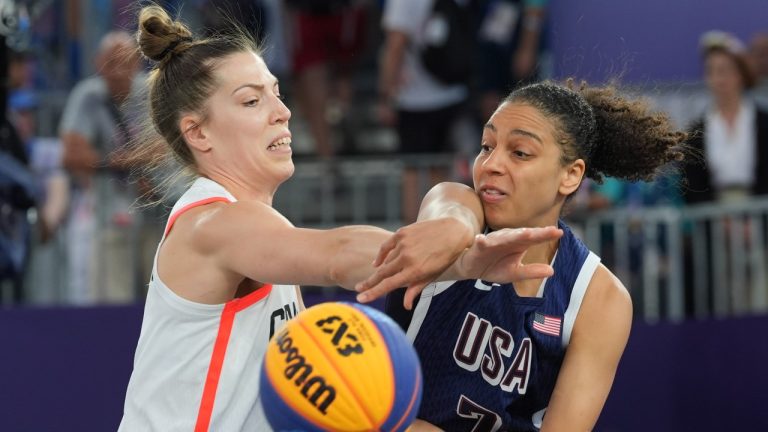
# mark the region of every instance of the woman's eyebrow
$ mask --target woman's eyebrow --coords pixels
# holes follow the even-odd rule
[[[540,144],[544,144],[542,140],[539,136],[532,132],[521,129],[514,129],[509,132],[509,135],[519,135],[531,138],[532,139],[539,142]]]
[[[261,84],[247,83],[240,86],[233,90],[231,94],[233,94],[240,90],[244,88],[253,88],[257,90],[263,90],[265,86]]]

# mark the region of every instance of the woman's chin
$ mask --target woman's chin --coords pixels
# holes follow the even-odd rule
[[[295,171],[295,167],[292,160],[289,159],[285,164],[285,165],[280,167],[280,171],[281,183],[285,181],[286,181],[292,177]]]

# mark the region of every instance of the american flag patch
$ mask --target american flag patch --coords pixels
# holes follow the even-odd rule
[[[560,332],[562,319],[560,318],[546,315],[536,312],[533,323],[533,329],[538,331],[542,333],[554,336],[559,336]]]

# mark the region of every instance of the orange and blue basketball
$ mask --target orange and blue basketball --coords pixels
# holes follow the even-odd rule
[[[414,419],[420,405],[422,389],[422,377],[417,354],[403,332],[394,321],[379,311],[364,305],[338,302],[320,304],[303,311],[276,333],[268,345],[261,371],[260,389],[263,408],[267,418],[273,428],[279,431],[405,431]]]

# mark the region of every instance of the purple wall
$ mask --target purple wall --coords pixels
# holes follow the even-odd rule
[[[124,397],[133,364],[134,353],[140,330],[144,306],[38,309],[0,309],[0,431],[116,431],[122,416]],[[337,300],[354,301],[353,293],[345,293],[330,298],[319,293],[304,294],[304,301],[307,307],[323,301]],[[378,301],[372,305],[381,309],[384,302]]]
[[[29,309],[0,310],[0,430],[12,431],[116,431],[121,417],[124,395],[132,368],[133,356],[140,328],[142,309],[138,307],[107,307],[90,309]]]
[[[645,0],[641,1],[621,0],[552,0],[550,42],[554,56],[554,70],[557,77],[573,76],[596,82],[618,74],[625,83],[646,84],[656,82],[698,81],[701,76],[701,65],[697,50],[699,36],[707,30],[718,29],[732,32],[747,42],[753,33],[760,30],[768,31],[768,3],[764,0]]]
[[[651,325],[635,323],[612,390],[596,430],[609,432],[682,431],[768,431],[768,417],[765,413],[768,402],[768,316],[726,320],[694,321],[678,324],[663,324]]]
[[[768,430],[768,419],[766,415],[768,380],[768,316],[742,319],[650,325],[635,323],[616,381],[596,431],[629,432]],[[0,310],[0,414],[0,431],[115,431],[121,417],[124,394],[129,376],[142,313],[141,306],[86,309]],[[306,303],[313,304],[322,298],[309,296]]]

